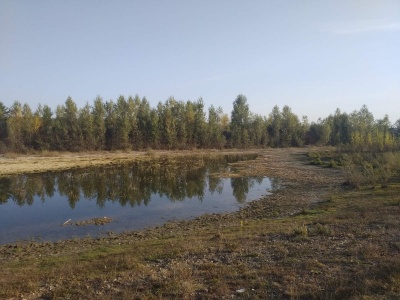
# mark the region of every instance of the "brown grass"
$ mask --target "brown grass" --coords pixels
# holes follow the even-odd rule
[[[35,154],[25,155],[10,153],[5,154],[0,160],[0,176],[4,176],[13,174],[30,173],[35,173],[76,168],[83,168],[92,166],[96,166],[127,163],[135,161],[151,160],[161,157],[178,158],[184,156],[204,156],[230,154],[236,154],[243,153],[243,151],[232,150],[228,150],[217,152],[211,150],[185,151],[158,151],[149,149],[145,152],[131,151],[100,152],[78,153],[64,153],[43,151]],[[255,153],[255,151],[245,151],[248,153]]]
[[[396,299],[400,293],[400,242],[398,237],[400,205],[400,184],[393,183],[386,189],[360,189],[356,191],[341,189],[340,185],[344,180],[339,170],[309,166],[300,150],[268,150],[263,152],[263,156],[254,162],[235,166],[249,173],[267,174],[283,178],[285,188],[264,199],[253,203],[236,213],[224,215],[206,215],[193,221],[171,222],[162,227],[100,239],[89,239],[49,243],[5,245],[0,247],[0,298],[13,299],[233,299]]]

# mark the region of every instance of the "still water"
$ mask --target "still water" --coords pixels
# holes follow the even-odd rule
[[[247,202],[255,200],[268,193],[272,183],[266,177],[227,177],[234,172],[230,163],[243,158],[236,156],[225,156],[218,159],[183,158],[178,161],[163,159],[151,162],[138,162],[125,165],[100,167],[36,174],[12,176],[0,178],[0,244],[10,243],[20,240],[34,240],[55,241],[69,238],[90,236],[95,237],[105,235],[109,232],[121,232],[140,229],[150,226],[160,225],[170,220],[190,219],[206,213],[219,213],[237,210]],[[104,225],[70,226],[61,226],[64,222],[71,219],[71,223],[101,217],[111,218],[112,222]]]

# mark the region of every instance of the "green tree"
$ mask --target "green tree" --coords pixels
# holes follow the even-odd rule
[[[53,150],[53,117],[52,119],[53,114],[50,107],[47,105],[39,105],[35,113],[35,117],[39,119],[40,123],[38,130],[37,139],[36,141],[39,149],[44,150]]]
[[[6,145],[7,131],[7,126],[8,110],[1,101],[0,104],[0,151],[5,150]]]
[[[371,147],[373,143],[372,132],[374,125],[374,118],[372,114],[368,109],[366,105],[363,105],[359,111],[355,111],[350,115],[351,133],[351,144],[355,147],[361,149]]]
[[[128,103],[122,95],[118,99],[115,108],[116,117],[115,140],[115,147],[118,149],[130,149],[129,136],[131,129],[131,125],[129,121],[129,116],[131,111]]]
[[[75,103],[70,96],[66,99],[65,104],[62,108],[63,112],[61,116],[61,126],[65,127],[65,131],[64,131],[66,135],[64,139],[65,143],[62,147],[70,151],[78,151],[82,150],[83,146],[83,141],[79,122],[78,118],[79,116],[78,109]]]
[[[400,119],[398,119],[395,123],[392,129],[392,130],[397,138],[400,138]]]
[[[330,123],[327,119],[323,120],[319,119],[317,123],[312,122],[307,133],[307,141],[309,144],[322,146],[327,145],[328,145],[330,137],[331,131],[331,127]]]
[[[268,135],[267,128],[268,124],[266,119],[260,115],[256,114],[251,116],[250,121],[250,128],[251,128],[250,132],[250,136],[251,144],[256,147],[262,146],[266,146],[268,142]]]
[[[197,141],[196,142],[195,146],[198,147],[198,146],[202,147],[205,145],[206,141],[206,121],[204,109],[204,103],[202,98],[200,98],[194,103],[195,105],[195,112],[194,127],[192,139],[193,140]]]
[[[269,142],[272,147],[280,147],[282,146],[281,139],[281,135],[283,123],[282,116],[280,110],[278,106],[274,106],[272,111],[269,116],[268,121],[268,127],[267,127],[269,138]]]
[[[381,151],[387,151],[391,150],[396,146],[394,134],[392,131],[392,126],[389,120],[389,119],[388,115],[385,115],[383,119],[380,119],[376,121],[373,132],[373,140],[375,144],[375,147]]]
[[[64,123],[65,115],[65,107],[62,105],[58,105],[55,112],[55,117],[53,123],[52,132],[53,142],[52,140],[53,149],[63,151],[67,150],[67,140],[66,142],[68,132],[67,128]]]
[[[215,108],[212,104],[208,111],[207,135],[207,139],[206,137],[207,142],[206,146],[210,148],[212,147],[214,148],[218,148],[220,149],[224,147],[225,143],[225,138],[223,134],[222,118],[223,112],[222,108],[221,107]]]
[[[16,100],[10,108],[8,117],[7,122],[7,131],[8,141],[12,150],[15,151],[20,151],[24,150],[23,130],[22,119],[22,104]]]
[[[138,108],[137,117],[137,122],[138,130],[140,133],[141,139],[139,147],[141,148],[145,148],[149,147],[152,143],[153,139],[152,132],[153,132],[152,127],[151,108],[149,103],[145,97],[141,99],[141,101]]]
[[[105,143],[106,149],[111,150],[117,149],[116,144],[117,136],[116,138],[117,117],[117,113],[116,115],[114,104],[112,100],[106,102],[104,106],[105,108]]]
[[[37,149],[37,136],[40,126],[40,119],[32,113],[32,111],[28,104],[24,104],[22,108],[22,134],[23,138],[24,148],[29,149]]]
[[[128,112],[129,118],[128,120],[130,129],[129,135],[130,143],[134,149],[139,149],[142,147],[144,138],[142,135],[142,133],[139,128],[139,120],[138,118],[139,108],[141,104],[141,100],[139,96],[135,94],[135,98],[129,97],[128,101],[129,113]]]
[[[99,150],[100,150],[104,149],[106,145],[105,141],[106,133],[105,117],[106,113],[105,108],[102,98],[98,96],[94,101],[93,107],[92,109],[93,127],[94,149]]]
[[[160,127],[161,122],[159,121],[160,117],[157,109],[151,109],[150,115],[151,125],[151,144],[150,144],[152,148],[159,149],[161,146],[161,138]]]
[[[232,143],[234,147],[244,147],[249,146],[249,134],[248,130],[249,124],[249,106],[247,103],[247,99],[243,94],[239,94],[233,104],[233,110],[231,114],[231,125]]]
[[[177,143],[176,124],[176,118],[174,117],[172,109],[176,102],[176,100],[172,97],[170,97],[163,106],[160,102],[158,108],[160,116],[160,124],[162,140],[162,144],[168,149],[172,149],[176,148]]]
[[[331,131],[330,140],[330,145],[334,146],[339,145],[343,145],[350,144],[352,140],[352,127],[349,115],[345,113],[341,113],[340,109],[337,109],[334,115],[330,115],[328,118],[328,122],[330,122]]]
[[[177,145],[176,146],[180,149],[185,149],[188,145],[188,134],[187,130],[186,111],[186,107],[184,102],[182,101],[175,101],[172,103],[171,109],[172,115],[174,119],[175,124],[176,140]]]
[[[94,126],[93,115],[91,111],[91,109],[88,103],[79,111],[79,123],[82,139],[84,141],[82,145],[82,148],[86,150],[93,150],[96,148],[95,143]]]

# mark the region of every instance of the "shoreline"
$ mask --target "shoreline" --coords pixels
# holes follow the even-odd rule
[[[196,150],[192,151],[188,150],[173,150],[169,151],[163,150],[139,151],[120,151],[110,152],[106,151],[92,152],[64,153],[60,152],[32,155],[8,155],[0,157],[0,177],[3,176],[28,173],[38,173],[50,171],[55,171],[106,165],[122,164],[142,160],[150,160],[165,157],[173,158],[175,157],[190,156],[213,155],[221,155],[251,153],[257,153],[258,150],[234,150]]]

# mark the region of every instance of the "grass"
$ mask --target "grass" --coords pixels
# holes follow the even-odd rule
[[[291,185],[267,198],[254,204],[238,213],[223,216],[209,215],[190,222],[173,222],[163,227],[143,233],[131,233],[112,238],[66,241],[59,244],[21,244],[16,248],[5,246],[1,247],[0,298],[61,299],[273,299],[396,299],[400,293],[400,244],[398,240],[400,202],[399,183],[392,183],[385,189],[370,189],[367,185],[356,190],[342,189],[327,189],[331,185],[322,186],[322,182],[328,182],[333,179],[309,179],[304,175],[322,171],[325,178],[334,170],[297,165],[291,160],[289,165],[310,172],[296,177],[304,181]],[[319,185],[324,192],[318,195],[323,200],[299,207],[297,201],[303,193],[307,199],[317,191]],[[290,169],[281,168],[288,178],[296,178]],[[278,158],[290,159],[279,153]],[[297,208],[297,213],[285,213]],[[313,183],[303,184],[307,180]]]

